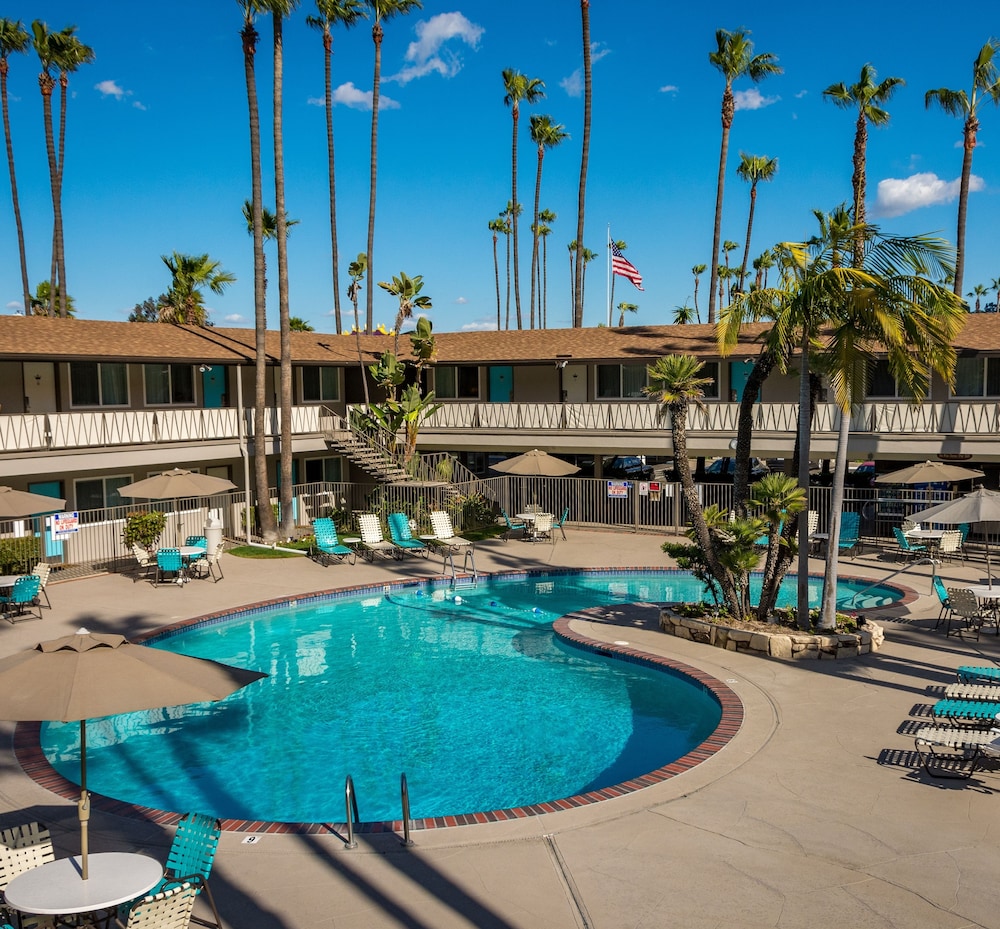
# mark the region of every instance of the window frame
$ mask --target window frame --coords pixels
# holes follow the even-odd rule
[[[125,362],[115,361],[102,362],[98,361],[69,361],[69,383],[70,405],[71,409],[95,409],[109,407],[124,409],[130,406],[129,364]],[[78,402],[75,395],[74,372],[79,372],[85,366],[93,366],[96,370],[97,402]],[[123,384],[125,397],[123,402],[117,403],[106,402],[104,396],[106,391],[104,373],[104,368],[121,368],[123,376]]]
[[[302,365],[299,371],[299,380],[302,404],[339,403],[342,397],[341,372],[341,366],[333,365]],[[313,386],[307,383],[307,371],[310,375],[315,372],[318,379],[319,397],[308,396],[309,388]],[[334,396],[327,396],[323,393],[325,388],[331,386],[324,377],[324,372],[330,372]]]
[[[197,402],[197,390],[193,364],[152,362],[143,364],[143,380],[144,402],[147,407],[153,407],[162,408],[166,407],[187,406],[194,407]],[[165,401],[157,400],[151,400],[149,396],[149,382],[147,378],[147,372],[155,368],[160,368],[161,372],[166,374],[169,399]],[[178,369],[177,373],[179,376],[181,368],[190,374],[190,383],[191,395],[189,400],[177,398],[176,378],[174,369]]]

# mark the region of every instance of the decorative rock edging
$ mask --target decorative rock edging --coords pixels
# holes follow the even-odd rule
[[[878,650],[884,641],[883,628],[869,620],[862,631],[855,633],[842,633],[819,635],[795,632],[769,633],[737,629],[698,618],[683,617],[675,613],[667,606],[660,610],[660,629],[668,634],[731,651],[744,652],[785,660],[852,658]]]

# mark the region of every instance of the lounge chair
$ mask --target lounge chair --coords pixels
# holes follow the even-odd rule
[[[994,702],[971,700],[946,699],[935,702],[932,711],[935,720],[950,720],[962,724],[969,724],[989,727],[998,724],[996,718],[1000,711],[1000,703]]]
[[[860,547],[860,514],[852,511],[841,513],[841,519],[838,537],[838,547],[840,551],[850,551],[853,556]]]
[[[455,534],[451,519],[448,513],[444,511],[432,511],[430,515],[432,527],[434,534],[433,544],[440,549],[445,565],[450,561],[454,571],[454,554],[458,551],[463,552],[463,569],[471,556],[473,563],[473,568],[475,572],[474,549],[474,543],[469,540]]]
[[[8,595],[0,596],[0,604],[4,615],[12,624],[20,619],[29,618],[35,618],[33,611],[34,607],[38,606],[38,619],[42,618],[40,605],[38,601],[40,586],[40,576],[33,574],[29,574],[16,579]]]
[[[409,518],[402,511],[388,515],[388,525],[392,542],[405,553],[420,555],[426,558],[429,554],[429,548],[423,541],[414,538],[411,531]]]
[[[357,515],[357,522],[361,537],[363,549],[363,555],[372,563],[377,555],[398,559],[402,557],[403,550],[393,542],[385,540],[379,516],[374,513],[362,513]]]
[[[505,509],[501,509],[502,517],[506,525],[506,530],[502,536],[503,540],[507,541],[512,533],[520,531],[523,539],[527,532],[527,524],[522,521],[513,521]]]
[[[916,543],[910,541],[902,529],[895,525],[892,530],[898,545],[897,557],[902,556],[911,561],[916,556],[921,555],[927,552],[926,546]]]
[[[46,589],[47,584],[52,570],[51,565],[45,562],[39,562],[34,565],[31,573],[39,576],[40,580],[39,593],[40,597],[44,595],[46,606],[51,610],[51,604]]]
[[[988,683],[1000,685],[1000,667],[988,666],[973,666],[963,665],[958,668],[956,673],[959,681],[965,683]]]
[[[940,778],[969,778],[977,769],[983,760],[995,755],[1000,748],[1000,729],[979,730],[954,727],[922,727],[915,735],[915,748],[925,770],[930,776]]]
[[[314,560],[325,565],[334,560],[342,561],[346,560],[353,565],[356,560],[356,552],[351,548],[340,543],[337,534],[337,529],[331,517],[321,517],[313,521],[314,542],[310,549],[309,557]]]
[[[994,702],[1000,703],[1000,684],[981,684],[959,682],[945,686],[944,695],[946,699],[969,701]]]

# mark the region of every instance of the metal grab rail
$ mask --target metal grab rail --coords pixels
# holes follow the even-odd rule
[[[352,776],[347,774],[345,784],[345,817],[347,829],[347,840],[344,845],[348,849],[352,849],[357,847],[357,843],[354,837],[354,822],[360,822],[360,820]]]
[[[401,774],[401,798],[403,822],[403,838],[400,843],[406,847],[410,847],[415,844],[410,838],[410,809],[407,782],[405,772]]]

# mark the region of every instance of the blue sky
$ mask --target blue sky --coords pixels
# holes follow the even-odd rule
[[[587,272],[585,325],[607,321],[606,237],[609,226],[645,279],[644,293],[617,277],[614,300],[639,304],[629,324],[663,324],[693,295],[692,266],[710,261],[723,79],[707,60],[718,28],[751,30],[756,52],[775,53],[785,73],[756,84],[740,82],[727,174],[722,237],[740,243],[731,260],[738,265],[745,236],[749,187],[735,175],[740,150],[779,159],[775,181],[760,185],[750,258],[778,241],[805,239],[816,229],[812,212],[850,200],[854,115],[823,100],[822,90],[834,82],[854,83],[864,62],[907,81],[890,103],[890,126],[869,132],[868,219],[895,233],[955,235],[962,121],[923,105],[927,88],[970,89],[972,58],[990,37],[986,16],[906,15],[886,4],[866,7],[863,24],[821,6],[799,5],[792,17],[784,5],[678,4],[644,0],[627,8],[595,0],[591,4],[594,94],[585,245],[600,254]],[[208,296],[216,325],[253,325],[252,251],[240,207],[251,191],[240,7],[234,0],[179,0],[167,6],[123,0],[7,0],[2,15],[26,22],[43,18],[53,30],[73,23],[97,59],[71,77],[63,195],[68,287],[81,318],[124,320],[135,304],[166,291],[170,277],[159,256],[174,251],[210,254],[239,279],[223,296]],[[530,113],[546,113],[571,136],[545,156],[541,204],[558,215],[549,240],[549,327],[571,324],[568,244],[575,236],[582,119],[580,10],[576,0],[495,3],[424,0],[423,9],[385,23],[374,278],[422,274],[436,331],[497,327],[492,239],[487,226],[510,199],[511,116],[503,101],[502,69],[513,68],[545,81],[546,98],[521,112],[518,195],[526,210],[520,229],[522,306],[526,325],[536,153],[527,132]],[[285,25],[284,124],[288,215],[299,220],[289,237],[290,310],[321,331],[333,331],[321,36],[304,25],[308,2]],[[347,288],[346,263],[366,247],[373,46],[368,22],[335,34],[333,65],[341,290]],[[48,277],[52,217],[36,59],[33,52],[10,61],[10,115],[32,286]],[[983,108],[968,215],[965,291],[1000,276],[991,226],[1000,187],[1000,110]],[[0,181],[0,312],[16,312],[21,292],[6,164]],[[270,150],[271,25],[263,16],[257,66],[265,156]],[[393,324],[396,301],[376,288],[375,323]],[[268,324],[277,326],[276,284],[269,291]],[[707,272],[698,295],[702,319],[707,305]],[[273,179],[265,169],[265,201],[273,202]],[[273,244],[268,254],[269,278],[277,278]]]

